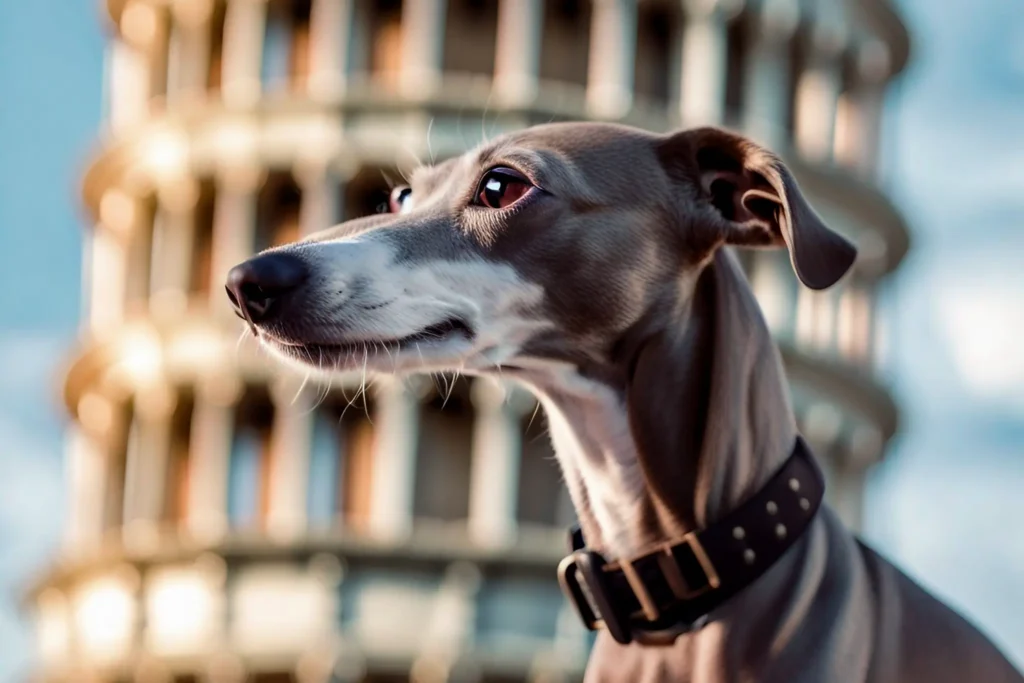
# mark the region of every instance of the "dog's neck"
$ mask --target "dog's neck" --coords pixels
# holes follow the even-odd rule
[[[577,372],[554,372],[529,378],[547,412],[553,442],[588,545],[613,558],[634,555],[659,542],[676,539],[691,530],[714,522],[763,485],[790,454],[797,431],[780,360],[756,301],[734,257],[720,250],[695,281],[658,305],[623,338],[610,376],[619,378],[613,383],[587,379]]]

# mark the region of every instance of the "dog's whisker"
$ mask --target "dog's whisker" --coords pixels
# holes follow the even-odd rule
[[[446,391],[442,401],[442,410],[446,407],[454,389],[456,378],[455,376],[447,376],[445,382],[445,387]]]
[[[291,407],[295,405],[302,394],[305,387],[309,378],[309,374],[310,373],[306,372],[303,374],[303,378],[299,386],[296,390],[290,402]]]
[[[529,421],[526,429],[528,430],[532,428],[535,419],[539,412],[540,408],[540,402],[536,401]]]
[[[426,141],[428,153],[430,160],[432,166],[435,162],[434,159],[434,155],[432,149],[431,140],[432,128],[435,120],[435,116],[431,116],[428,125],[426,133]]]
[[[492,99],[495,88],[491,88],[488,93],[483,111],[481,115],[481,137],[484,144],[489,144],[490,141],[486,127],[486,119]]]

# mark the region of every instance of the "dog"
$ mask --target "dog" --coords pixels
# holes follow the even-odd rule
[[[778,156],[738,134],[719,128],[699,128],[661,135],[614,124],[559,122],[511,133],[450,160],[413,171],[408,186],[393,190],[388,213],[353,220],[294,244],[271,249],[232,269],[226,287],[236,311],[271,352],[308,370],[385,372],[448,371],[513,379],[526,385],[540,400],[590,558],[600,566],[586,581],[597,626],[603,623],[585,672],[585,681],[786,682],[1016,682],[1024,680],[987,637],[850,534],[828,507],[800,498],[805,515],[772,562],[727,599],[715,602],[716,585],[703,587],[714,608],[656,643],[643,637],[645,625],[663,616],[631,559],[687,539],[710,585],[718,582],[693,534],[713,528],[770,484],[800,443],[779,354],[732,249],[786,247],[797,277],[806,287],[823,290],[840,280],[856,260],[856,248],[821,221]],[[600,584],[615,571],[623,573],[641,608],[621,617]],[[753,566],[756,554],[749,547],[740,555]],[[748,534],[737,525],[735,540]]]

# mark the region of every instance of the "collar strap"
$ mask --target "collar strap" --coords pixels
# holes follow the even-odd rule
[[[815,516],[824,495],[824,479],[806,443],[798,435],[792,455],[762,489],[736,509],[707,528],[691,532],[680,539],[660,544],[655,550],[630,559],[606,562],[600,554],[586,549],[578,526],[571,532],[572,553],[561,561],[558,571],[560,585],[576,609],[585,626],[591,630],[605,628],[618,643],[669,644],[683,633],[701,628],[711,612],[758,579],[800,538]]]

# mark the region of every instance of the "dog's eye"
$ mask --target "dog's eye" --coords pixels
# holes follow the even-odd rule
[[[389,209],[391,213],[401,213],[405,211],[411,197],[412,191],[408,186],[399,186],[392,189],[389,199]]]
[[[489,170],[482,178],[475,200],[478,205],[493,209],[503,209],[509,207],[529,192],[533,186],[528,179],[516,171],[505,167],[500,167]]]

